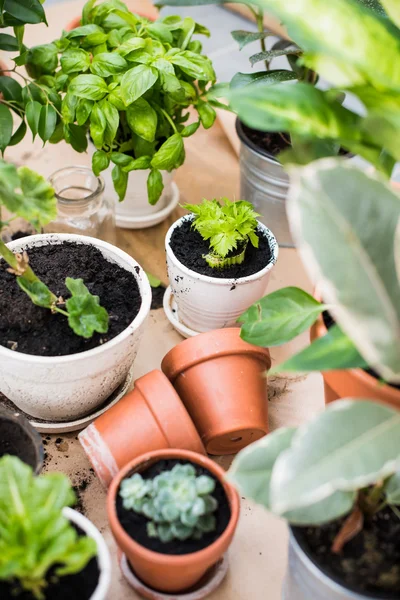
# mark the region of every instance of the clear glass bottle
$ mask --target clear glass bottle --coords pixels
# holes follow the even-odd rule
[[[56,219],[44,227],[44,233],[71,233],[90,236],[115,244],[116,240],[115,223],[115,212],[114,205],[107,202],[104,196],[104,180],[100,177],[96,177],[88,166],[73,166],[60,169],[50,176],[49,181],[55,190],[58,213]]]

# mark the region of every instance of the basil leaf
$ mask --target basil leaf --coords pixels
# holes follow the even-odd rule
[[[104,134],[104,141],[107,145],[111,146],[116,136],[119,124],[119,113],[116,107],[112,104],[106,100],[102,100],[99,104],[105,118],[106,122],[106,126]]]
[[[100,150],[104,143],[104,136],[107,124],[105,116],[100,105],[96,103],[93,107],[90,118],[90,134],[93,141],[97,149],[98,147]]]
[[[128,180],[128,173],[124,172],[117,164],[112,171],[112,178],[114,185],[115,191],[117,192],[120,202],[124,200],[126,193],[127,186]]]
[[[49,140],[53,133],[55,129],[57,121],[57,114],[53,106],[49,104],[42,106],[39,119],[38,130],[39,135],[41,139],[45,142]]]
[[[133,160],[131,156],[125,154],[120,152],[113,152],[111,155],[111,161],[115,164],[121,167],[125,167]]]
[[[58,50],[56,44],[46,44],[31,48],[27,53],[25,66],[29,76],[35,79],[40,77],[42,75],[49,74],[53,74],[58,65]]]
[[[121,97],[127,107],[134,102],[144,94],[149,89],[154,85],[158,78],[158,71],[152,67],[145,65],[138,65],[125,73],[121,82]]]
[[[93,101],[86,99],[79,99],[76,109],[76,119],[79,126],[81,126],[85,124],[91,113],[94,103]]]
[[[92,169],[95,175],[99,176],[101,171],[107,169],[110,163],[110,158],[105,152],[101,150],[97,150],[93,155],[92,160]]]
[[[214,123],[216,118],[216,112],[212,106],[207,103],[203,101],[199,101],[196,106],[200,119],[202,124],[205,129],[209,129]]]
[[[87,24],[76,28],[67,33],[67,38],[71,39],[79,37],[84,37],[94,33],[104,33],[104,31],[99,25],[93,24]]]
[[[91,66],[90,66],[92,73],[101,77],[107,77],[119,73],[124,70],[127,66],[127,62],[123,57],[116,53],[110,53],[106,52],[97,54],[93,59]]]
[[[60,60],[61,67],[64,73],[68,74],[76,72],[80,72],[88,70],[90,66],[90,54],[82,49],[76,48],[72,48],[65,51]]]
[[[79,75],[70,83],[69,92],[79,98],[84,98],[96,101],[103,99],[107,92],[107,84],[101,77],[89,74],[87,75]]]
[[[10,141],[12,136],[13,126],[13,119],[10,110],[4,104],[0,104],[0,149],[3,154]]]
[[[129,126],[132,131],[141,137],[150,142],[154,141],[157,127],[157,113],[145,99],[140,98],[127,107],[126,112],[127,121]]]
[[[151,162],[151,157],[149,156],[142,156],[142,157],[135,159],[131,159],[129,163],[126,165],[122,167],[125,172],[129,172],[135,170],[142,170],[150,168]]]
[[[70,143],[74,150],[81,153],[86,151],[88,143],[86,135],[86,132],[84,128],[74,124],[70,124],[64,126],[64,135],[67,142]]]
[[[181,136],[184,137],[189,137],[195,133],[198,129],[200,125],[200,121],[198,121],[196,122],[191,124],[185,127],[180,133]]]
[[[76,109],[78,104],[78,98],[68,91],[63,100],[62,103],[61,111],[64,123],[73,123],[75,120]]]
[[[183,140],[180,134],[174,134],[161,146],[152,159],[151,166],[155,169],[166,170],[170,171],[176,168],[177,164],[180,160],[184,147]]]
[[[148,177],[147,183],[148,197],[150,205],[155,205],[161,196],[162,192],[164,188],[163,180],[161,172],[157,169],[152,169]]]
[[[165,24],[156,21],[147,26],[147,30],[149,34],[159,40],[163,43],[167,43],[172,45],[173,41],[173,36],[169,28]]]
[[[42,105],[35,101],[30,101],[26,106],[26,118],[33,135],[33,140],[34,140],[38,132],[40,114],[41,114]]]

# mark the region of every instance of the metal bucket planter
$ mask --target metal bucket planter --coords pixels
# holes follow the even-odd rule
[[[240,193],[241,198],[251,202],[261,216],[261,220],[267,227],[273,231],[280,247],[294,247],[286,212],[286,199],[289,188],[289,177],[279,162],[270,154],[260,149],[248,138],[243,129],[241,122],[237,118],[236,129],[241,142],[240,157],[241,188]]]
[[[319,569],[317,565],[306,555],[294,533],[291,530],[289,544],[289,560],[287,572],[283,587],[283,593],[282,600],[383,600],[382,597],[360,594],[352,591],[333,580],[329,576]]]

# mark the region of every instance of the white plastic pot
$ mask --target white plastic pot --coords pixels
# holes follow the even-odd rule
[[[267,237],[271,251],[271,260],[262,270],[250,276],[239,278],[216,278],[203,275],[188,268],[177,259],[170,245],[170,241],[175,228],[179,227],[184,220],[192,219],[192,215],[187,215],[175,222],[168,231],[166,237],[166,247],[168,275],[172,291],[178,307],[179,320],[191,329],[197,332],[206,332],[216,329],[235,326],[238,318],[243,312],[264,295],[272,268],[276,263],[278,256],[278,245],[272,232],[263,224],[259,223],[260,230]]]
[[[93,523],[83,515],[70,508],[66,507],[63,511],[64,516],[71,522],[82,530],[89,537],[95,540],[97,547],[97,558],[100,575],[97,586],[94,592],[88,600],[106,600],[110,585],[112,569],[110,553],[103,537]]]
[[[156,205],[153,206],[148,203],[147,180],[151,170],[137,170],[129,173],[128,183],[126,195],[124,200],[120,202],[112,180],[112,171],[115,165],[111,163],[107,169],[102,171],[101,175],[105,183],[105,194],[108,201],[115,203],[116,223],[118,227],[130,227],[132,219],[154,214],[165,208],[170,201],[173,193],[172,187],[172,183],[174,176],[174,172],[170,173],[166,171],[162,171],[164,187],[162,194]],[[91,157],[96,150],[93,144],[89,142],[88,150]]]
[[[150,311],[151,299],[151,289],[146,274],[134,259],[118,248],[98,239],[70,234],[42,234],[12,242],[7,246],[15,251],[31,247],[38,247],[48,244],[59,244],[69,242],[92,245],[99,249],[106,258],[133,273],[138,284],[142,299],[141,307],[137,316],[127,328],[117,336],[105,344],[82,353],[57,357],[43,357],[19,353],[0,345],[0,391],[26,413],[36,418],[52,421],[70,421],[86,415],[102,404],[127,377],[136,356],[145,321]]]

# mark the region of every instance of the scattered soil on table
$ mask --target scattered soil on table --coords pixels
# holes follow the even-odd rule
[[[237,279],[249,276],[258,272],[270,263],[272,256],[271,249],[267,238],[263,234],[261,229],[258,230],[259,242],[259,247],[256,248],[249,242],[246,250],[244,262],[239,265],[234,265],[220,269],[210,267],[202,256],[209,253],[211,249],[208,242],[204,240],[198,232],[192,228],[192,219],[187,219],[183,221],[181,226],[176,228],[171,237],[170,246],[178,260],[188,268],[200,274],[216,278],[222,278]],[[233,285],[232,290],[236,288]]]
[[[200,540],[195,540],[189,539],[184,541],[174,540],[170,542],[164,543],[157,538],[150,538],[147,534],[147,524],[149,520],[143,515],[137,514],[132,510],[125,510],[118,492],[116,505],[118,518],[121,525],[131,538],[146,548],[156,552],[171,555],[179,555],[192,553],[200,550],[212,544],[225,530],[229,522],[231,514],[229,503],[222,485],[208,470],[193,463],[193,466],[196,468],[197,476],[205,474],[213,478],[216,483],[216,488],[212,494],[218,502],[218,508],[215,513],[217,524],[215,531],[204,534]],[[187,464],[188,461],[173,459],[159,461],[143,472],[141,474],[144,479],[152,479],[159,474],[165,471],[171,470],[177,464]],[[134,473],[127,474],[127,479]]]
[[[325,311],[322,316],[323,316],[323,320],[326,328],[329,330],[329,328],[336,324],[335,321],[332,316],[328,311]],[[377,372],[370,368],[368,369],[362,369],[365,371],[370,375],[376,379],[377,379],[377,386],[382,385],[380,384],[381,378]],[[387,382],[383,382],[385,383],[389,386],[394,388],[398,390],[400,390],[400,384],[394,384]]]
[[[98,564],[97,557],[93,557],[83,570],[76,574],[56,578],[54,572],[56,568],[52,568],[49,572],[46,579],[48,584],[44,591],[44,600],[89,600],[97,586],[100,575]],[[25,592],[20,593],[20,589],[17,582],[9,583],[0,580],[0,596],[1,600],[35,600],[35,598],[31,593]],[[80,535],[85,535],[83,531],[74,526]]]
[[[33,441],[20,425],[8,419],[0,420],[0,457],[7,454],[19,457],[21,460],[34,468],[36,467],[36,453]]]
[[[400,599],[400,519],[390,508],[386,508],[365,522],[364,529],[358,535],[345,545],[343,551],[339,554],[333,554],[330,549],[334,540],[344,520],[342,519],[320,527],[294,528],[295,535],[302,548],[313,561],[328,575],[339,583],[360,594],[381,599],[396,600]]]
[[[65,285],[65,277],[82,278],[91,293],[99,296],[101,305],[105,307],[110,315],[108,334],[95,334],[89,339],[77,336],[69,326],[67,317],[59,314],[52,314],[50,310],[35,306],[28,297],[19,287],[14,276],[8,272],[3,260],[0,264],[0,344],[18,352],[40,356],[60,356],[74,354],[89,350],[107,342],[125,330],[138,313],[141,305],[141,297],[137,282],[133,274],[104,258],[101,252],[95,247],[68,242],[58,245],[48,245],[29,249],[30,265],[38,276],[50,288],[53,293],[66,299],[71,296]]]
[[[250,128],[246,126],[242,123],[241,125],[244,134],[256,147],[266,153],[276,157],[285,150],[291,147],[290,138],[289,134],[276,132],[265,132]]]

